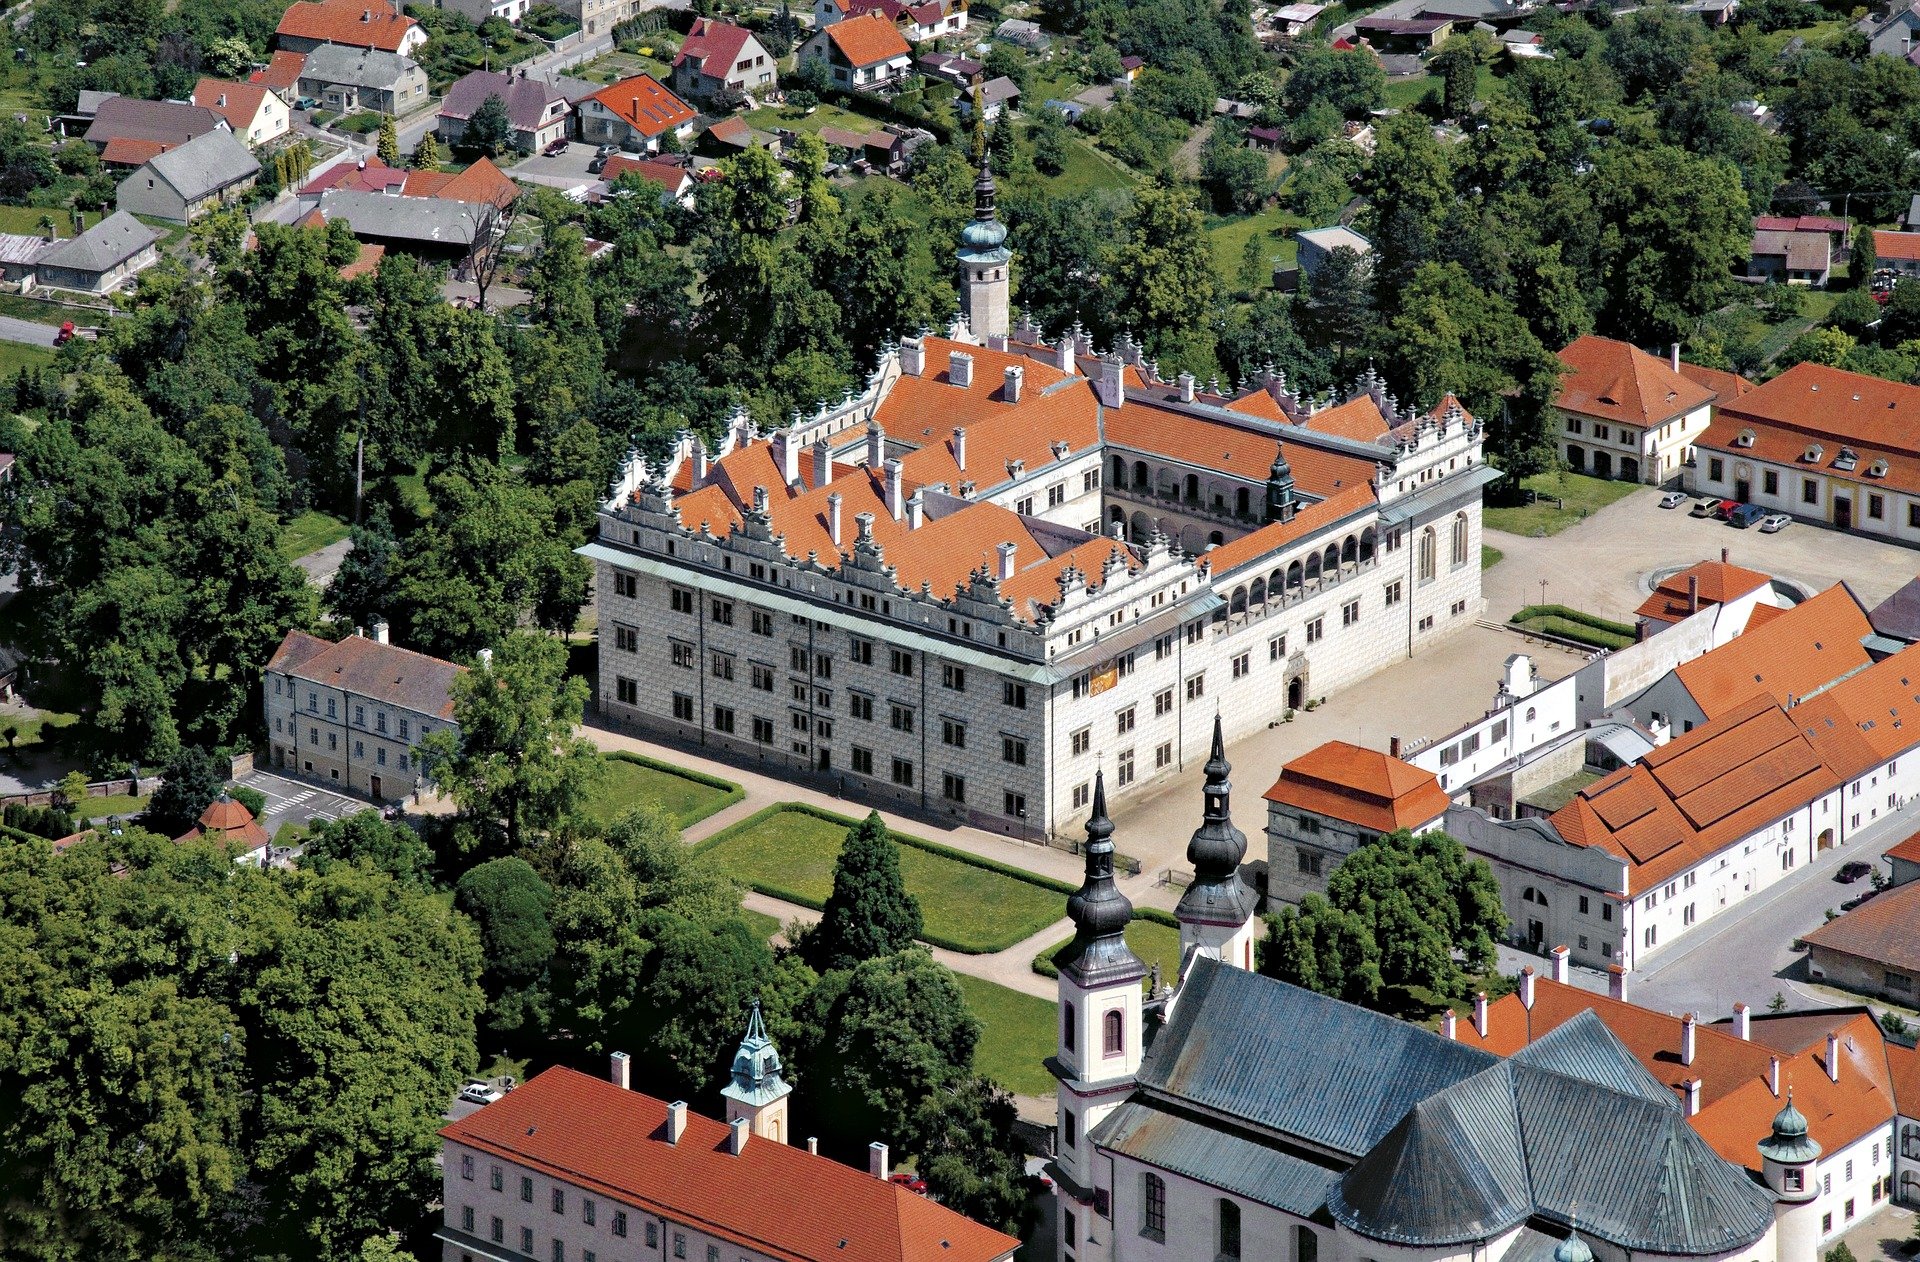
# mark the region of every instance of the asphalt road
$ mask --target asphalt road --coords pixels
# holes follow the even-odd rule
[[[13,317],[0,316],[0,340],[49,347],[54,347],[58,330],[56,326]]]

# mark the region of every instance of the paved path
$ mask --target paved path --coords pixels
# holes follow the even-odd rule
[[[309,584],[323,592],[327,589],[353,545],[351,539],[344,539],[322,547],[295,560],[294,564],[306,572]]]
[[[54,347],[59,326],[8,316],[0,316],[0,340],[49,347]]]

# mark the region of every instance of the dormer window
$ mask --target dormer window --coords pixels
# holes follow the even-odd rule
[[[1834,464],[1835,469],[1842,471],[1849,471],[1855,469],[1858,460],[1857,455],[1851,448],[1843,446],[1839,451]]]
[[[1736,437],[1735,446],[1743,448],[1750,448],[1754,446],[1756,439],[1755,431],[1749,429],[1742,429]]]
[[[1880,478],[1887,476],[1889,469],[1887,461],[1883,459],[1876,459],[1869,467],[1867,472],[1869,477]]]
[[[1817,464],[1823,459],[1824,449],[1820,443],[1810,444],[1803,456],[1804,461],[1811,464]]]

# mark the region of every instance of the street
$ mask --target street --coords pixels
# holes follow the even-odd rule
[[[0,340],[42,346],[52,348],[56,343],[58,326],[7,316],[0,316]]]

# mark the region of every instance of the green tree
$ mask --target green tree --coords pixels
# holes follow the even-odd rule
[[[1440,831],[1413,836],[1401,829],[1355,851],[1344,859],[1328,880],[1327,902],[1361,919],[1376,945],[1383,987],[1422,987],[1444,995],[1459,994],[1470,972],[1484,972],[1494,961],[1494,945],[1507,927],[1497,885],[1484,860],[1471,858],[1457,840]]]
[[[436,170],[443,161],[435,134],[431,128],[424,132],[410,158],[410,165],[415,169]]]
[[[1856,288],[1862,288],[1866,286],[1877,266],[1877,244],[1875,230],[1871,224],[1862,224],[1853,231],[1852,250],[1849,262],[1850,276]]]
[[[453,686],[453,710],[459,728],[441,728],[423,741],[422,756],[430,773],[460,808],[468,833],[467,845],[516,851],[533,838],[576,816],[606,769],[594,744],[577,733],[588,691],[585,679],[567,676],[565,643],[549,637],[518,633],[503,640],[489,661],[483,660],[461,675]]]
[[[247,72],[254,61],[254,52],[247,40],[238,36],[226,36],[212,40],[206,47],[203,56],[205,68],[213,75],[228,80],[236,79]]]
[[[550,917],[555,892],[523,858],[507,857],[482,863],[466,871],[455,888],[455,906],[474,921],[479,931],[484,968],[480,979],[488,998],[489,1024],[495,1032],[537,1034],[548,1025],[548,976],[557,948]]]
[[[1286,907],[1268,918],[1268,930],[1260,958],[1260,972],[1301,987],[1364,1006],[1377,1001],[1382,982],[1378,948],[1368,925],[1359,915],[1332,906],[1320,894],[1307,894],[1298,908]]]
[[[1866,290],[1856,288],[1843,293],[1835,302],[1828,315],[1827,323],[1857,339],[1865,335],[1869,326],[1881,318],[1881,309]]]
[[[461,146],[489,157],[497,157],[512,145],[512,124],[506,104],[498,94],[490,94],[472,113],[462,134]]]
[[[1213,252],[1202,217],[1188,193],[1177,189],[1149,187],[1138,192],[1111,275],[1117,298],[1115,316],[1123,327],[1132,328],[1168,372],[1189,371],[1206,378],[1217,372],[1210,320],[1217,284]]]
[[[384,819],[378,811],[366,810],[338,819],[322,819],[303,841],[299,865],[323,874],[336,864],[358,863],[390,876],[400,887],[424,889],[432,885],[433,853],[410,827]]]
[[[400,159],[398,136],[394,118],[389,115],[383,117],[379,129],[376,152],[380,161],[390,166],[398,166]]]
[[[1603,296],[1599,322],[1609,331],[1634,342],[1661,344],[1684,337],[1693,320],[1718,305],[1730,282],[1733,267],[1749,247],[1751,222],[1746,197],[1732,168],[1717,160],[1698,157],[1668,146],[1623,146],[1603,153],[1592,176],[1594,208],[1601,230],[1597,263]]]
[[[971,1218],[1010,1233],[1021,1233],[1030,1216],[1037,1180],[1025,1173],[1024,1148],[1014,1131],[1018,1116],[1012,1095],[988,1080],[976,1074],[923,1101],[910,1126],[918,1172],[941,1203]]]
[[[1837,328],[1825,327],[1810,330],[1796,337],[1780,354],[1776,362],[1783,368],[1806,362],[1836,367],[1841,365],[1855,349],[1855,339]]]
[[[231,763],[210,750],[197,747],[187,747],[180,750],[163,771],[163,782],[153,795],[142,817],[144,826],[164,836],[178,836],[192,828],[207,807],[224,793]]]
[[[1428,74],[1441,81],[1441,113],[1444,118],[1463,119],[1468,116],[1476,99],[1480,59],[1472,41],[1463,35],[1454,35],[1447,40],[1427,66]]]
[[[849,830],[836,862],[833,887],[817,931],[809,939],[810,960],[818,970],[850,969],[867,960],[888,956],[909,948],[924,929],[918,901],[905,889],[900,870],[898,847],[876,810]]]
[[[1311,276],[1302,275],[1304,305],[1300,313],[1302,328],[1314,341],[1336,347],[1335,375],[1344,375],[1347,353],[1368,335],[1374,322],[1372,266],[1369,259],[1346,245],[1334,248]]]
[[[1237,130],[1217,125],[1212,138],[1202,152],[1201,177],[1210,194],[1215,209],[1224,214],[1234,213],[1249,214],[1258,210],[1273,192],[1273,181],[1268,174],[1267,160],[1264,153],[1244,146]]]
[[[1359,118],[1385,105],[1386,74],[1374,57],[1366,52],[1333,50],[1315,45],[1303,51],[1282,92],[1282,106],[1289,115],[1298,115],[1318,103],[1328,104],[1346,118]]]
[[[1602,56],[1606,66],[1619,76],[1627,98],[1657,97],[1679,83],[1707,42],[1704,25],[1693,15],[1663,2],[1644,7],[1612,24]]]

